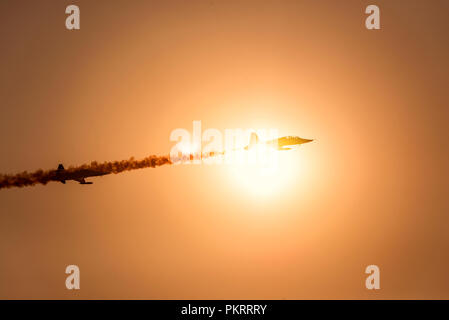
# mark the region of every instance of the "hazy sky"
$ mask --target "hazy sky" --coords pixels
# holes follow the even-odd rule
[[[204,128],[278,128],[280,135],[295,135],[316,140],[296,150],[281,154],[286,164],[275,177],[256,177],[254,172],[216,165],[183,165],[141,170],[89,179],[95,183],[85,187],[74,182],[0,191],[0,298],[279,299],[326,298],[449,298],[449,261],[448,138],[449,1],[322,1],[49,1],[1,0],[0,5],[0,173],[9,173],[102,161],[140,158],[153,154],[168,154],[174,143],[169,141],[171,131],[179,127],[192,131],[192,120],[201,120]],[[365,267],[373,263],[381,267],[381,291],[370,291],[365,288]],[[65,268],[72,263],[81,269],[81,291],[70,291],[65,288]],[[81,9],[81,30],[65,29],[65,6],[76,3]],[[381,30],[365,29],[365,7],[376,3],[381,9]]]

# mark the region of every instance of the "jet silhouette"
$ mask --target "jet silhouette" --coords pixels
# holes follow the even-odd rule
[[[87,182],[86,183],[85,178],[89,177],[100,176],[110,174],[110,172],[96,171],[97,170],[87,169],[80,169],[73,171],[67,171],[62,164],[59,164],[58,168],[55,172],[55,176],[53,180],[58,181],[59,181],[64,184],[66,183],[66,180],[73,180],[78,182],[81,184],[93,184],[93,182]]]
[[[250,137],[249,145],[244,148],[245,150],[249,150],[253,148],[258,144],[263,144],[278,150],[291,150],[290,146],[294,146],[299,145],[313,141],[312,139],[305,139],[295,136],[287,136],[267,141],[261,143],[256,133],[253,132]]]

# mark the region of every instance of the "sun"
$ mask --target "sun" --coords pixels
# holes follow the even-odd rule
[[[242,192],[261,199],[266,199],[281,194],[294,186],[295,182],[300,176],[301,162],[298,157],[298,153],[293,150],[287,151],[278,151],[268,147],[261,147],[253,150],[245,151],[246,155],[243,156],[243,161],[233,163],[229,165],[229,175],[231,184],[238,192]]]

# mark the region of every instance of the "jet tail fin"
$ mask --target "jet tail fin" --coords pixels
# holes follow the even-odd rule
[[[58,166],[58,170],[65,170],[64,166],[62,165],[64,164],[59,164]]]
[[[250,136],[250,139],[249,144],[246,148],[245,146],[245,150],[248,150],[254,147],[255,147],[255,145],[259,143],[259,139],[256,133],[254,132],[252,132]]]

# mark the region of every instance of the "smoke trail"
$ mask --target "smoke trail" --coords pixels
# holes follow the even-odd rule
[[[169,157],[163,156],[150,156],[140,160],[135,160],[133,157],[128,160],[108,162],[99,163],[94,161],[89,164],[85,164],[77,167],[70,167],[64,170],[63,176],[59,170],[39,170],[29,173],[26,171],[13,175],[6,175],[0,174],[0,189],[6,188],[32,186],[38,184],[46,185],[48,182],[53,181],[69,180],[73,177],[87,170],[91,170],[96,173],[107,174],[113,173],[116,174],[126,171],[145,168],[153,168],[167,164],[173,164]]]

